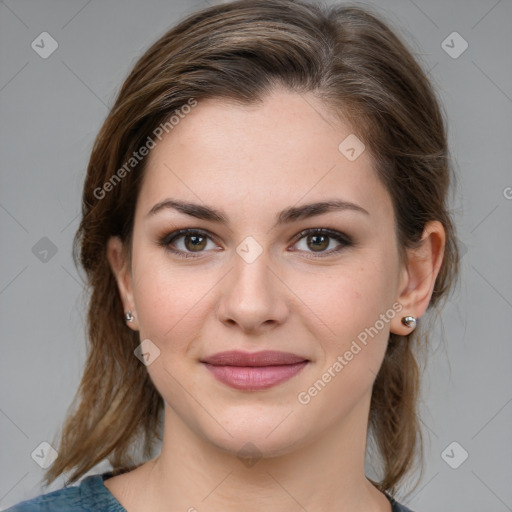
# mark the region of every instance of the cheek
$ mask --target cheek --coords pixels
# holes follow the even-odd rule
[[[138,278],[135,289],[137,315],[141,340],[149,339],[159,348],[159,355],[147,368],[150,378],[166,402],[180,408],[186,408],[190,406],[187,401],[187,394],[183,392],[183,385],[186,381],[186,389],[195,396],[204,392],[196,382],[187,378],[196,368],[198,355],[195,340],[201,340],[204,327],[204,318],[212,307],[208,300],[208,291],[214,287],[216,281],[210,273],[200,271],[198,266],[195,270],[173,267],[169,264],[162,263],[159,258],[145,258],[147,265],[138,267]]]
[[[325,422],[335,421],[346,414],[360,402],[361,398],[371,392],[372,386],[380,368],[386,351],[391,321],[397,313],[392,307],[393,301],[390,272],[386,273],[381,265],[366,265],[346,273],[338,273],[329,280],[329,286],[324,286],[321,292],[307,294],[304,301],[320,320],[310,313],[311,325],[317,326],[311,331],[322,352],[318,359],[314,374],[300,391],[297,399],[312,416],[323,415]],[[310,281],[303,280],[301,288],[305,295]]]
[[[191,339],[195,338],[201,327],[201,319],[205,313],[204,309],[208,303],[208,293],[215,285],[218,280],[212,273],[198,267],[186,269],[170,262],[166,262],[163,256],[152,257],[148,256],[139,258],[141,264],[134,266],[137,270],[134,276],[134,294],[141,338],[148,338],[155,342],[160,348],[170,352],[176,352],[183,351]]]
[[[360,261],[365,263],[341,265],[327,272],[323,269],[314,273],[308,272],[296,272],[294,278],[294,291],[307,307],[304,311],[312,321],[312,328],[315,324],[320,340],[330,341],[337,349],[356,337],[367,328],[372,327],[384,312],[392,307],[393,295],[393,285],[395,277],[386,264],[386,257],[373,258],[361,256]]]
[[[321,322],[309,314],[315,328],[310,328],[321,351],[313,377],[302,390],[299,400],[301,404],[311,401],[316,403],[312,406],[319,414],[327,408],[333,421],[338,415],[347,413],[363,396],[370,392],[375,378],[380,368],[386,351],[391,321],[397,313],[392,307],[394,299],[393,286],[395,277],[387,262],[393,261],[392,256],[386,257],[386,252],[382,251],[379,256],[362,258],[363,263],[348,267],[343,270],[338,269],[328,278],[316,276],[316,280],[303,274],[300,289],[310,310],[316,313]],[[314,280],[318,286],[314,287]],[[318,293],[311,293],[316,289]]]

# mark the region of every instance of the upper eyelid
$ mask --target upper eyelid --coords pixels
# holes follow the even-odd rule
[[[294,239],[299,240],[305,236],[311,233],[318,233],[323,234],[332,238],[340,238],[346,241],[351,241],[351,237],[344,233],[335,229],[327,228],[306,228],[295,235]]]
[[[207,230],[196,228],[185,228],[177,230],[171,232],[166,235],[164,235],[163,240],[169,239],[169,243],[179,238],[184,237],[188,235],[195,235],[193,234],[205,235],[213,241],[216,241],[216,236],[212,233]],[[169,235],[173,235],[172,237]]]

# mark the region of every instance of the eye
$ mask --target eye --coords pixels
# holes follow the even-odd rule
[[[208,233],[199,230],[191,229],[181,229],[164,236],[158,243],[158,244],[179,257],[186,258],[191,258],[198,257],[193,254],[196,253],[202,253],[208,246],[208,241],[211,241],[213,246],[211,249],[216,247]]]
[[[304,238],[305,244],[305,248],[293,249],[292,251],[298,250],[302,252],[310,253],[310,257],[325,257],[339,252],[345,248],[353,245],[352,240],[346,235],[337,231],[324,228],[312,228],[300,232],[297,236],[295,246],[297,246]],[[163,247],[168,251],[182,258],[193,258],[200,257],[200,254],[208,250],[208,242],[211,242],[210,250],[217,247],[212,238],[207,232],[195,229],[181,229],[166,235],[158,241],[158,245]],[[328,249],[332,244],[333,239],[338,245],[334,248]],[[308,248],[314,249],[309,252]]]
[[[315,228],[313,229],[308,229],[301,232],[297,235],[298,242],[294,245],[296,245],[304,239],[303,248],[299,248],[299,250],[312,253],[312,257],[325,257],[339,252],[345,248],[354,245],[349,236],[343,234],[343,233],[325,228]],[[331,243],[334,239],[338,244],[334,249]],[[308,251],[308,248],[312,248],[312,251]],[[330,246],[331,250],[327,250]]]

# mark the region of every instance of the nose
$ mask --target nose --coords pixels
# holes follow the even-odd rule
[[[289,304],[290,292],[276,271],[271,267],[265,251],[254,261],[250,262],[245,260],[239,254],[234,255],[234,267],[221,282],[217,311],[218,319],[229,327],[237,327],[245,332],[257,333],[259,331],[265,332],[285,322],[289,312]]]

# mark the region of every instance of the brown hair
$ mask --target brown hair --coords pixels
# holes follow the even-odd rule
[[[140,465],[140,456],[129,453],[136,441],[142,441],[142,457],[150,457],[156,440],[161,441],[163,401],[133,350],[141,343],[138,334],[127,327],[117,285],[105,254],[109,237],[121,236],[129,256],[136,201],[147,158],[143,158],[124,174],[119,171],[173,113],[194,99],[215,98],[230,99],[245,104],[259,101],[277,84],[295,93],[312,93],[347,122],[373,155],[376,171],[392,197],[400,254],[419,243],[427,221],[440,220],[447,234],[444,257],[428,309],[445,299],[458,279],[458,253],[454,229],[446,201],[452,177],[444,118],[429,80],[406,46],[378,16],[361,7],[316,5],[294,0],[244,0],[217,5],[192,14],[161,37],[141,57],[125,81],[95,141],[83,190],[82,219],[74,240],[74,262],[85,270],[90,295],[88,313],[88,352],[82,380],[63,427],[57,458],[44,477],[47,484],[67,470],[73,470],[69,482],[77,480],[106,457],[118,473]],[[412,469],[423,464],[423,445],[417,409],[420,370],[413,351],[426,345],[428,333],[419,328],[407,337],[391,334],[382,367],[374,382],[368,429],[380,458],[380,479],[372,483],[382,491],[395,492],[397,483]]]

